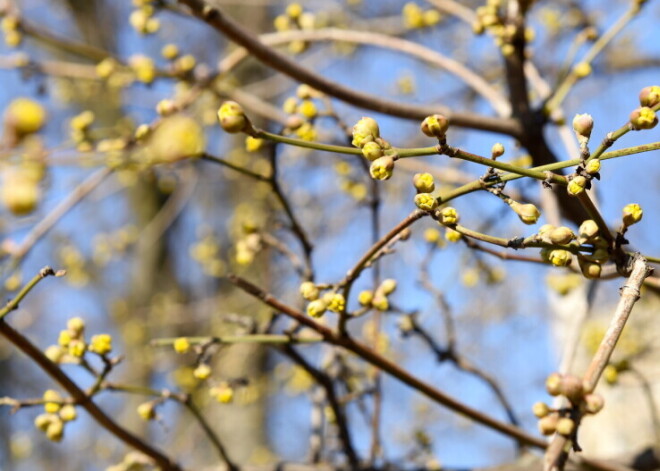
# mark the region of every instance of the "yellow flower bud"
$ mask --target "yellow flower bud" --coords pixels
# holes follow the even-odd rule
[[[276,31],[280,32],[287,31],[291,29],[291,22],[290,18],[285,15],[279,15],[277,16],[276,16],[273,23],[276,30]]]
[[[46,349],[44,353],[47,358],[54,363],[60,363],[64,356],[66,352],[58,345],[51,345]]]
[[[187,353],[190,349],[191,346],[189,341],[187,337],[180,337],[174,340],[173,347],[176,353],[183,354]]]
[[[567,190],[568,194],[572,196],[576,196],[580,194],[585,190],[587,183],[587,179],[580,175],[578,175],[571,179],[567,186]]]
[[[460,219],[460,217],[456,209],[452,207],[444,207],[439,213],[441,223],[447,225],[454,225],[458,223]]]
[[[44,413],[37,416],[34,421],[34,424],[36,428],[44,432],[46,431],[48,427],[57,417],[56,415],[48,413]]]
[[[146,144],[147,153],[154,162],[173,163],[185,158],[190,158],[199,157],[204,151],[206,145],[205,140],[204,132],[200,124],[192,118],[183,114],[177,114],[162,120],[158,126],[150,136]]]
[[[301,284],[299,290],[303,298],[307,300],[312,301],[318,299],[319,295],[319,289],[314,283],[310,281],[306,281]]]
[[[59,392],[51,389],[45,391],[42,398],[45,402],[44,403],[44,408],[45,412],[50,413],[57,413],[61,407],[61,403],[63,399]]]
[[[421,193],[430,193],[434,191],[435,187],[434,180],[433,176],[429,173],[418,173],[413,176],[413,184],[417,191]]]
[[[63,422],[67,422],[75,420],[77,417],[77,412],[75,406],[71,404],[66,404],[61,407],[59,412],[59,416]]]
[[[264,141],[264,140],[260,138],[256,138],[252,136],[247,136],[245,142],[245,147],[248,152],[255,152],[261,149],[263,145]]]
[[[353,138],[352,143],[355,147],[362,148],[366,143],[374,140],[380,136],[378,123],[373,118],[363,117],[353,126],[352,133]]]
[[[441,234],[440,233],[437,229],[433,228],[427,228],[424,232],[424,238],[426,242],[433,243],[437,243],[440,239]]]
[[[70,318],[67,322],[67,328],[71,333],[72,337],[76,338],[80,338],[80,336],[84,333],[85,325],[85,320],[79,317]]]
[[[171,43],[164,45],[161,50],[161,53],[162,57],[168,60],[172,60],[176,58],[179,54],[179,50],[177,45]]]
[[[586,172],[591,175],[595,174],[599,172],[601,167],[601,163],[600,159],[593,159],[586,163],[585,170]]]
[[[562,267],[570,265],[572,259],[572,255],[569,251],[559,249],[555,249],[550,252],[548,257],[550,262],[553,266]]]
[[[4,119],[5,126],[18,136],[22,136],[38,132],[44,126],[47,116],[46,112],[42,105],[28,98],[21,97],[13,100],[5,110]]]
[[[233,402],[234,393],[233,388],[229,384],[225,383],[221,383],[218,387],[211,388],[210,393],[218,402],[227,404]]]
[[[177,106],[172,100],[168,99],[163,99],[157,103],[156,109],[157,113],[161,116],[169,116],[173,114],[177,111]]]
[[[306,311],[309,316],[314,318],[318,318],[322,317],[327,309],[327,303],[321,299],[316,300],[312,301],[307,305]]]
[[[286,9],[286,13],[290,18],[295,19],[299,18],[302,13],[303,13],[303,9],[301,5],[298,3],[292,3],[288,5]]]
[[[383,150],[380,144],[374,141],[372,141],[364,144],[362,148],[362,153],[365,158],[370,161],[373,161],[383,156]]]
[[[624,226],[628,227],[635,224],[641,220],[643,216],[643,211],[639,204],[633,203],[625,206],[622,211],[622,217]]]
[[[73,130],[82,131],[86,131],[93,123],[95,119],[95,115],[92,111],[86,110],[75,116],[71,120],[70,125]]]
[[[133,55],[129,60],[129,64],[135,75],[138,81],[148,84],[152,83],[156,76],[156,68],[153,59],[144,55]]]
[[[642,107],[633,111],[630,115],[630,122],[635,130],[650,129],[654,128],[658,124],[658,119],[655,112],[651,108],[647,107]]]
[[[600,394],[592,393],[584,396],[585,408],[587,413],[591,414],[595,414],[599,412],[604,406],[604,398]]]
[[[575,428],[575,422],[571,419],[567,417],[559,418],[556,425],[556,432],[561,435],[570,436],[574,432]]]
[[[532,204],[522,204],[512,200],[511,199],[508,203],[510,206],[519,217],[519,218],[524,224],[531,225],[537,222],[541,215],[540,211]]]
[[[212,371],[211,367],[207,364],[205,363],[201,363],[194,369],[193,374],[195,378],[202,380],[209,378],[212,372]]]
[[[372,291],[368,290],[364,290],[359,293],[358,297],[358,301],[360,305],[365,306],[370,306],[372,302],[374,297],[374,293]]]
[[[550,413],[550,409],[548,405],[543,402],[537,402],[532,406],[533,414],[538,418],[542,418],[546,416]]]
[[[151,401],[140,404],[137,408],[137,413],[142,419],[147,421],[152,420],[156,417],[154,403]]]
[[[538,424],[539,432],[542,434],[547,436],[555,433],[558,420],[557,414],[549,414],[539,420]]]
[[[449,120],[444,115],[435,115],[429,116],[424,119],[421,125],[421,130],[425,135],[429,137],[444,138],[447,131],[449,127]]]
[[[112,337],[108,334],[100,334],[92,336],[90,343],[89,350],[100,355],[106,355],[112,351]]]
[[[576,237],[570,228],[562,226],[554,229],[549,233],[548,237],[552,244],[563,245],[567,244]]]
[[[312,100],[306,100],[308,99],[302,101],[297,107],[297,112],[306,118],[311,119],[317,116],[318,110],[315,104]]]
[[[600,277],[602,269],[600,264],[586,260],[581,257],[580,256],[579,261],[580,268],[585,278],[590,279],[596,279]]]
[[[380,285],[377,290],[377,292],[387,296],[388,295],[392,293],[396,290],[397,284],[396,280],[392,279],[385,279]]]
[[[334,293],[330,299],[327,309],[333,312],[338,313],[344,311],[345,307],[345,299],[343,295],[339,293]]]
[[[584,78],[588,76],[592,73],[592,69],[591,65],[587,62],[580,62],[573,67],[573,74],[578,78]]]
[[[69,355],[79,358],[83,356],[87,348],[86,344],[83,340],[77,339],[72,339],[68,346],[68,351]]]
[[[385,296],[381,294],[377,294],[379,295],[375,295],[372,301],[372,306],[378,310],[383,312],[388,310],[389,308],[389,302],[386,296]]]
[[[454,243],[459,241],[460,240],[462,236],[459,232],[449,228],[448,227],[445,233],[445,239],[450,242]]]
[[[580,237],[584,238],[588,241],[594,237],[598,236],[599,230],[598,226],[595,221],[591,220],[586,220],[580,225],[579,232]]]
[[[505,149],[503,145],[501,143],[497,143],[492,146],[491,151],[491,157],[494,159],[498,157],[499,157],[505,153]]]
[[[660,86],[649,86],[641,90],[639,96],[640,106],[645,107],[652,108],[659,104],[660,104]]]
[[[558,373],[551,373],[547,378],[545,384],[547,392],[552,396],[558,396],[561,392],[562,375]]]
[[[64,427],[64,423],[57,417],[51,421],[46,430],[46,436],[49,440],[57,442],[61,441],[63,437]]]
[[[197,62],[196,57],[190,54],[185,55],[180,57],[176,60],[174,65],[177,72],[185,74],[192,71],[195,67]]]
[[[296,129],[296,135],[301,139],[307,141],[315,141],[317,138],[317,134],[316,130],[312,124],[308,122],[305,122]]]
[[[115,72],[119,65],[113,58],[109,57],[104,59],[96,65],[96,73],[98,77],[105,79],[109,77]]]
[[[233,101],[225,101],[218,110],[218,118],[221,126],[227,133],[238,133],[244,131],[247,127],[249,122],[241,106],[237,103]]]
[[[415,205],[420,209],[427,211],[431,211],[438,207],[438,201],[429,193],[419,193],[415,196],[414,201]]]
[[[381,180],[386,180],[392,177],[394,166],[394,161],[392,157],[388,156],[384,156],[375,160],[371,163],[370,170],[370,174],[374,179]]]
[[[0,189],[0,198],[4,206],[13,214],[17,216],[23,216],[32,213],[36,208],[41,198],[41,192],[37,182],[24,172],[18,170],[5,173],[2,179],[3,183]]]

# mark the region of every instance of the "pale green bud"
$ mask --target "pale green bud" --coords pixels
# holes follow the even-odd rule
[[[378,123],[373,118],[363,117],[353,126],[352,133],[353,139],[352,143],[355,147],[362,148],[367,142],[371,142],[380,136]]]
[[[374,141],[366,142],[362,148],[362,153],[365,158],[370,161],[373,161],[383,156],[383,150],[379,144]]]
[[[592,175],[595,174],[599,172],[601,167],[601,163],[600,159],[594,159],[586,163],[585,170],[588,174]]]
[[[587,184],[587,180],[585,177],[578,175],[573,178],[568,184],[567,188],[568,194],[572,196],[576,196],[582,193],[585,189]]]
[[[444,138],[447,131],[449,127],[449,120],[444,116],[436,114],[425,118],[421,125],[421,130],[425,135],[429,137]]]
[[[383,156],[373,161],[370,167],[370,174],[374,179],[381,180],[386,180],[392,177],[394,166],[394,159],[390,156]]]
[[[413,176],[413,184],[417,191],[421,193],[430,193],[434,191],[435,187],[433,176],[429,173],[418,173]]]

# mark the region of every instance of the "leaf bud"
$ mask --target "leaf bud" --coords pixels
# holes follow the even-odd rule
[[[421,125],[421,130],[425,135],[429,137],[444,138],[447,131],[449,127],[449,119],[442,115],[437,114],[426,117],[423,121]]]

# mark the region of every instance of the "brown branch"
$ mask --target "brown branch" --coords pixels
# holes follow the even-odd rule
[[[607,365],[634,305],[640,297],[640,289],[645,278],[652,273],[652,269],[643,257],[636,255],[632,261],[632,270],[627,282],[620,290],[620,299],[607,331],[583,377],[583,386],[585,393],[593,392],[603,371]],[[562,471],[568,456],[572,441],[569,437],[557,434],[548,447],[545,455],[544,466],[544,471]],[[576,418],[576,424],[579,423],[580,414]]]
[[[314,330],[322,336],[326,342],[344,348],[360,357],[365,361],[404,383],[434,401],[485,426],[517,440],[522,444],[541,449],[545,448],[547,444],[544,440],[531,435],[519,428],[495,419],[454,399],[441,391],[413,376],[398,365],[375,352],[367,346],[348,337],[341,335],[326,327],[319,324],[301,312],[285,304],[260,288],[244,279],[235,275],[229,275],[228,279],[238,287],[273,308],[293,319],[299,323]]]
[[[473,113],[460,113],[438,106],[425,106],[411,105],[385,100],[375,96],[359,92],[330,80],[320,74],[302,67],[295,61],[275,49],[264,44],[255,36],[218,9],[210,6],[201,0],[179,0],[179,2],[188,6],[193,14],[229,38],[249,51],[251,55],[266,65],[327,94],[358,107],[403,118],[419,121],[432,114],[441,113],[447,116],[455,126],[477,129],[515,136],[520,135],[520,125],[513,120],[483,116]]]
[[[54,363],[47,358],[39,349],[20,333],[8,325],[4,320],[0,320],[0,334],[25,354],[69,393],[77,404],[88,412],[96,421],[100,425],[123,442],[148,456],[165,471],[182,471],[178,464],[156,449],[115,422],[93,402],[91,398],[80,388]]]

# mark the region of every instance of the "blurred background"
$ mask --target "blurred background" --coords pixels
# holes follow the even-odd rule
[[[247,57],[235,65],[236,47],[171,1],[5,0],[0,61],[0,108],[6,110],[18,96],[37,101],[48,114],[41,132],[13,143],[5,121],[2,151],[2,186],[11,187],[17,169],[33,159],[43,168],[33,209],[18,212],[5,195],[1,215],[3,298],[8,299],[45,264],[68,271],[66,277],[44,280],[8,320],[43,350],[54,344],[72,316],[86,320],[86,335],[112,334],[113,354],[124,358],[107,379],[113,383],[190,393],[236,463],[258,466],[284,462],[344,463],[331,413],[311,375],[278,347],[244,343],[211,346],[202,359],[213,369],[210,379],[201,380],[192,373],[201,360],[191,352],[181,355],[168,346],[152,346],[150,340],[186,336],[237,336],[259,331],[283,332],[290,324],[227,282],[224,276],[236,272],[293,306],[306,307],[298,289],[303,280],[290,259],[304,260],[304,250],[273,187],[213,161],[146,162],[130,143],[139,125],[156,121],[166,99],[187,103],[184,113],[203,131],[206,152],[253,173],[269,175],[276,160],[280,190],[314,248],[309,254],[316,283],[337,284],[373,242],[414,210],[412,174],[427,170],[442,191],[479,178],[485,169],[440,155],[405,160],[387,182],[372,182],[362,158],[280,145],[253,149],[243,136],[225,134],[217,124],[216,110],[226,98],[239,101],[256,125],[280,134],[289,111],[299,115],[306,96],[299,84]],[[358,279],[347,305],[356,310],[359,291],[374,289],[385,278],[398,283],[383,315],[372,311],[350,323],[350,332],[414,374],[475,408],[536,433],[532,403],[548,400],[543,383],[575,345],[574,372],[579,373],[603,333],[623,280],[591,282],[564,269],[497,258],[445,239],[444,229],[425,218],[411,227],[411,235]],[[345,352],[318,343],[294,347],[310,365],[328,372],[345,403],[348,426],[359,457],[410,469],[491,467],[516,460],[519,451],[513,441],[439,406]],[[443,10],[444,1],[337,0],[299,1],[304,16],[293,18],[285,0],[211,1],[253,33],[330,30],[368,31],[413,41],[469,67],[506,98],[502,53],[490,34],[475,35],[468,15],[483,3],[462,0],[458,15]],[[343,40],[295,41],[276,46],[304,66],[352,88],[397,101],[496,116],[496,110],[475,90],[442,68],[396,50],[357,43],[348,32]],[[649,290],[636,310],[600,392],[606,395],[606,413],[587,420],[581,436],[586,455],[621,458],[660,443],[656,406],[658,387],[656,292]],[[564,117],[586,112],[594,116],[593,146],[627,121],[642,87],[659,84],[660,54],[657,27],[660,5],[652,0],[592,63],[593,74],[572,88],[563,105]],[[54,443],[32,425],[42,407],[23,407],[14,414],[8,406],[0,408],[0,470],[128,470],[127,447],[80,411],[78,420],[66,425],[63,441]],[[553,89],[575,56],[579,59],[594,43],[582,38],[589,27],[601,35],[630,8],[630,1],[537,1],[529,11],[529,54],[541,78]],[[222,469],[214,449],[190,413],[172,400],[156,406],[158,420],[144,421],[135,410],[149,395],[103,391],[94,400],[118,422],[166,451],[188,469]],[[658,256],[658,151],[605,161],[596,195],[606,222],[617,228],[622,206],[635,201],[644,208],[644,220],[627,233],[633,248]],[[372,113],[315,93],[309,99],[319,111],[307,130],[320,142],[350,145],[344,130],[365,115],[377,119],[383,137],[397,147],[433,146],[415,122]],[[453,202],[465,226],[505,238],[533,234],[501,200],[477,191]],[[58,386],[3,338],[0,342],[0,398],[33,399]],[[497,141],[507,149],[501,160],[529,166],[533,159],[508,136],[451,127],[448,143],[486,157]],[[519,180],[506,187],[519,201],[543,204],[539,182]],[[84,196],[32,245],[29,237],[77,192]],[[579,157],[562,143],[556,126],[548,124],[545,135],[559,160]],[[437,353],[450,344],[483,375],[468,373]],[[658,141],[656,130],[626,134],[612,149]],[[63,370],[84,388],[95,380],[81,365],[63,364]],[[381,393],[379,447],[374,446],[374,387]],[[225,404],[208,392],[219,385],[231,386],[234,400]],[[420,335],[408,332],[411,318],[435,340],[436,352]],[[71,120],[91,110],[94,122],[77,130]],[[532,103],[540,105],[544,88],[532,87]],[[153,59],[152,81],[140,61]],[[179,55],[167,55],[165,45],[176,45]],[[337,317],[329,312],[323,320],[333,327]]]

